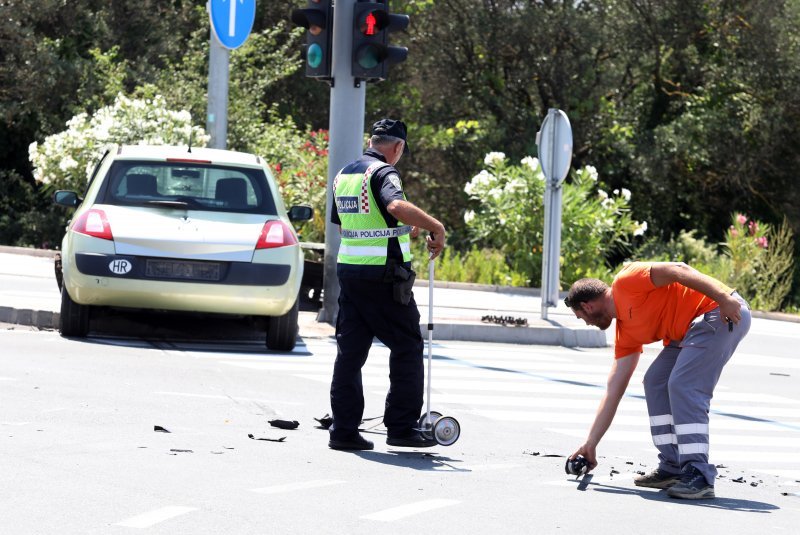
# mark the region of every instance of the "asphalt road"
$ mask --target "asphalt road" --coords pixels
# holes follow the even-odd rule
[[[600,396],[611,359],[611,349],[575,349],[547,346],[444,342],[434,344],[432,408],[459,420],[463,429],[456,445],[416,451],[387,447],[380,419],[364,422],[377,447],[373,452],[347,453],[327,449],[327,433],[313,420],[329,412],[328,387],[336,347],[327,332],[306,333],[293,353],[266,352],[259,339],[218,342],[202,337],[202,329],[187,329],[182,336],[96,336],[83,340],[63,339],[55,332],[0,325],[0,468],[3,502],[0,513],[0,533],[316,533],[393,534],[413,531],[468,534],[501,533],[796,533],[800,517],[800,329],[794,324],[755,319],[751,334],[724,372],[712,408],[712,461],[721,464],[716,501],[672,501],[662,492],[633,486],[634,473],[651,469],[655,460],[642,395],[641,378],[658,347],[649,346],[612,427],[599,449],[601,464],[588,481],[565,476],[563,463],[585,435]],[[388,383],[388,350],[376,345],[364,370],[366,417],[380,417]],[[298,420],[299,428],[287,431],[269,426],[268,419]]]

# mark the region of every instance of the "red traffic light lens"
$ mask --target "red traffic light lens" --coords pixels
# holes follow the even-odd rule
[[[364,19],[364,21],[361,26],[361,30],[364,35],[371,36],[377,34],[377,19],[374,12],[369,12]]]

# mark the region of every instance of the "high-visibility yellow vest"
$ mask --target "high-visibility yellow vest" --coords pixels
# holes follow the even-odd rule
[[[385,265],[387,261],[389,238],[398,238],[404,262],[411,261],[410,236],[411,227],[398,222],[398,227],[389,227],[382,214],[370,187],[370,179],[377,170],[389,164],[377,160],[369,166],[364,173],[338,174],[334,181],[334,199],[341,224],[341,242],[338,255],[338,262],[344,264],[371,265]]]

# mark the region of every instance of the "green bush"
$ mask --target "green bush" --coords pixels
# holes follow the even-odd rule
[[[468,182],[464,189],[475,208],[466,212],[464,218],[471,239],[480,247],[499,250],[505,256],[512,271],[524,275],[526,285],[538,286],[541,280],[545,179],[537,158],[529,157],[523,158],[518,166],[510,164],[503,153],[493,152],[486,155],[484,162],[486,168]],[[607,279],[611,272],[604,259],[612,252],[629,246],[633,236],[642,235],[647,229],[647,222],[639,223],[631,218],[629,209],[630,191],[625,189],[613,191],[611,195],[598,186],[596,170],[589,165],[572,173],[571,180],[563,184],[563,195],[560,275],[562,287],[566,287],[579,278],[590,276]]]
[[[461,253],[447,246],[441,256],[436,259],[434,280],[505,286],[525,286],[525,276],[513,271],[507,263],[504,254],[494,249],[480,249],[474,244],[470,250]],[[426,250],[424,237],[412,241],[413,260],[412,265],[419,279],[428,279],[428,254]]]

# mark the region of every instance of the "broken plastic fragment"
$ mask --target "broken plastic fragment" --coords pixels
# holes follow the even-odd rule
[[[284,442],[286,438],[287,437],[281,437],[277,439],[263,437],[257,438],[252,434],[248,434],[248,438],[255,440],[267,441],[278,442]]]
[[[160,432],[167,433],[171,433],[170,431],[163,427],[158,425],[154,425],[154,432]]]
[[[329,429],[332,424],[333,421],[331,416],[330,415],[326,413],[323,417],[319,418],[313,418],[321,425],[318,427],[325,429]]]
[[[180,452],[193,453],[193,450],[187,449],[170,449],[171,452],[182,453]]]
[[[299,421],[292,421],[276,419],[269,421],[270,425],[282,429],[286,429],[290,430],[295,429],[299,426]]]

